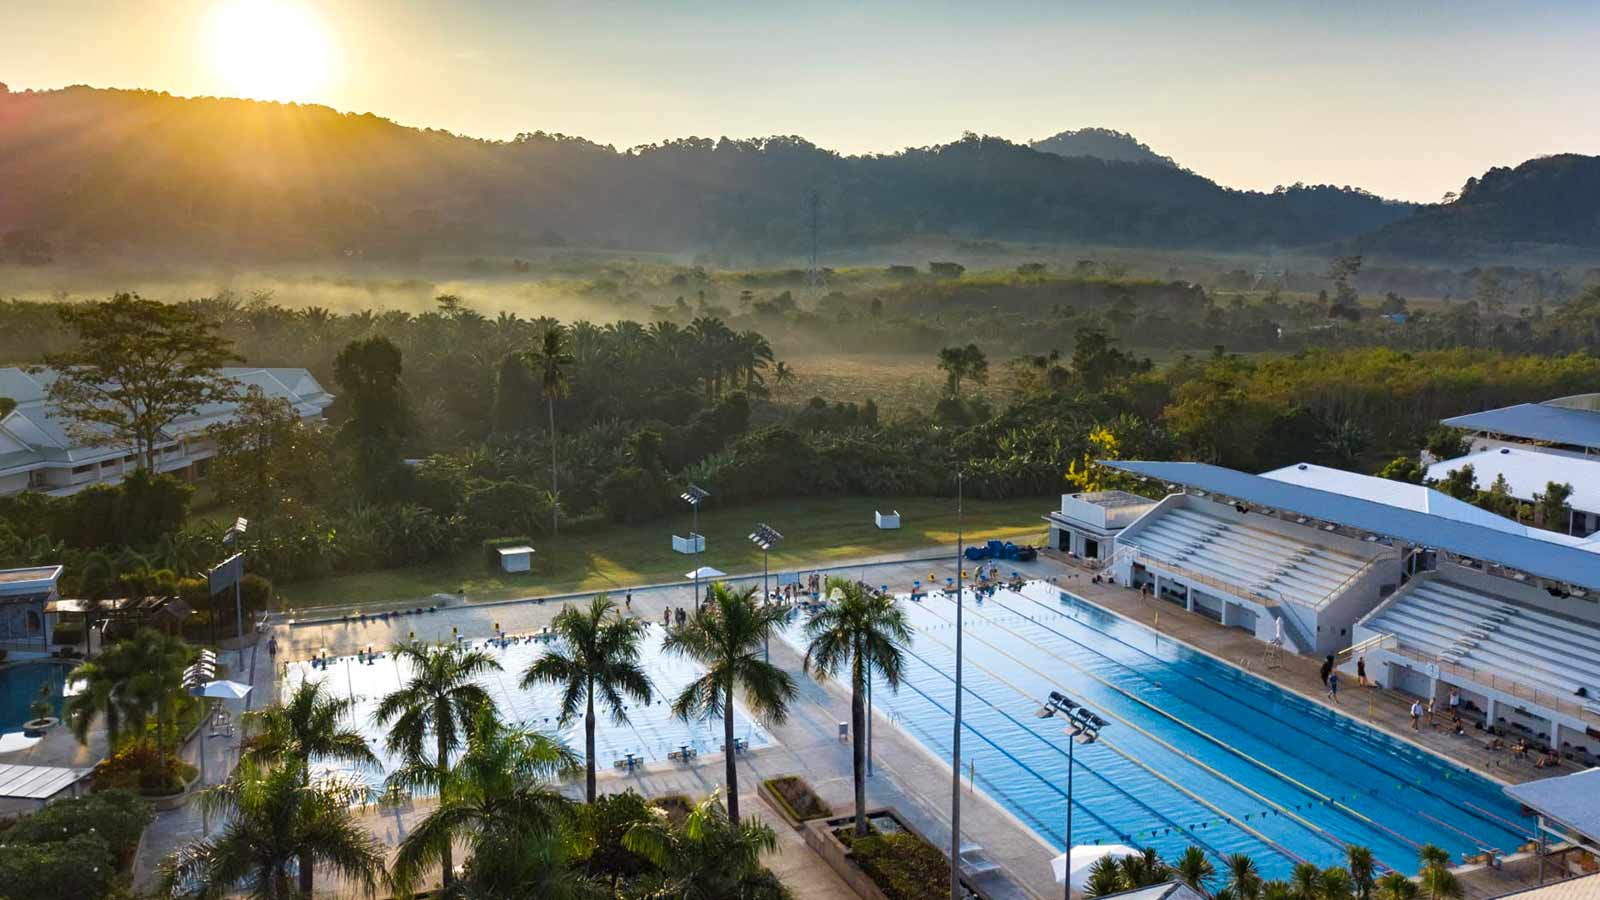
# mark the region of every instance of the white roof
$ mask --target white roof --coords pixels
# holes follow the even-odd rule
[[[1553,543],[1575,546],[1585,543],[1584,539],[1525,525],[1449,496],[1429,487],[1306,463],[1302,463],[1263,473],[1261,477],[1434,516]]]
[[[1504,787],[1507,795],[1549,819],[1553,819],[1591,840],[1600,840],[1600,768],[1591,768],[1580,772]]]
[[[1568,504],[1579,510],[1600,512],[1600,461],[1563,454],[1558,455],[1534,450],[1501,447],[1492,448],[1457,458],[1434,463],[1428,467],[1428,478],[1434,480],[1443,479],[1451,472],[1470,464],[1473,468],[1478,487],[1485,490],[1501,475],[1505,477],[1511,496],[1531,502],[1535,493],[1543,493],[1549,482],[1568,483],[1574,490]]]
[[[87,768],[72,768],[0,764],[0,798],[46,800],[67,789],[89,772]]]
[[[520,546],[504,547],[497,549],[498,554],[503,557],[510,556],[532,554],[536,552],[531,546],[521,545]]]

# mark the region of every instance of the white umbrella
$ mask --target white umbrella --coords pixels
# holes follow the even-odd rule
[[[724,577],[727,573],[710,566],[702,566],[692,571],[684,574],[685,579],[703,580]]]
[[[201,695],[208,698],[216,698],[228,700],[237,700],[242,699],[252,691],[252,686],[223,679],[212,681],[206,684]]]
[[[1119,858],[1139,855],[1141,851],[1125,845],[1117,844],[1107,845],[1079,845],[1071,848],[1070,885],[1073,891],[1082,891],[1093,867],[1099,860],[1106,857]],[[1067,853],[1062,853],[1051,860],[1056,883],[1060,884],[1067,881],[1069,869],[1067,861]]]
[[[30,748],[41,741],[42,737],[29,737],[23,731],[0,734],[0,753],[6,753],[19,752]]]

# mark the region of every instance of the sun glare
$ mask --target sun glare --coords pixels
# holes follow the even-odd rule
[[[334,48],[328,30],[312,11],[290,0],[228,0],[213,7],[207,21],[206,40],[213,67],[223,81],[227,95],[265,100],[294,101],[316,100],[327,87],[332,72]]]

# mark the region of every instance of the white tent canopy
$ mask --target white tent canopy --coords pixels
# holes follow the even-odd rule
[[[1056,883],[1066,883],[1070,872],[1070,885],[1072,890],[1081,892],[1084,888],[1092,868],[1101,859],[1107,857],[1119,858],[1139,855],[1141,851],[1130,846],[1119,844],[1079,845],[1071,848],[1071,862],[1069,867],[1066,853],[1058,855],[1051,860]]]
[[[687,579],[705,580],[724,577],[728,574],[727,573],[710,566],[702,566],[694,570],[686,573],[683,575]]]
[[[228,700],[237,700],[242,699],[252,691],[251,686],[227,680],[215,680],[206,684],[201,695],[208,698],[218,698]]]

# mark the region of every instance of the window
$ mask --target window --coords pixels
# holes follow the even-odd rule
[[[72,469],[73,474],[83,474],[92,472],[97,468],[96,464],[85,464],[77,466]]]

